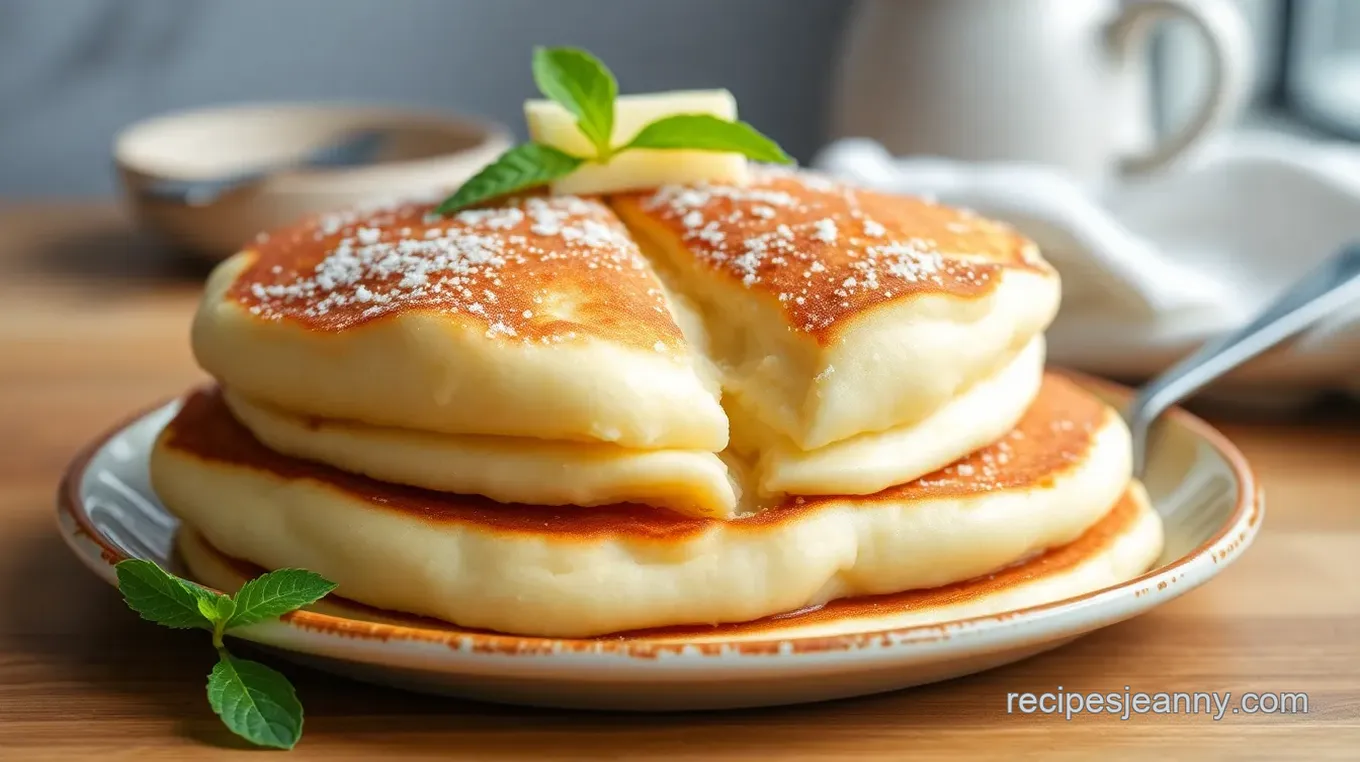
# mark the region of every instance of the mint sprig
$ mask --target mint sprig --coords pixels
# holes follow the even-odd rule
[[[149,561],[131,558],[115,565],[119,588],[128,606],[145,619],[171,628],[209,630],[220,659],[208,678],[207,691],[210,706],[232,732],[257,745],[291,750],[302,734],[303,710],[292,685],[282,674],[260,663],[234,657],[227,651],[222,638],[230,630],[280,616],[319,600],[337,586],[318,574],[300,569],[285,569],[267,573],[247,582],[234,596],[224,595],[175,576]]]
[[[211,592],[197,586],[190,587],[177,578],[167,574],[152,562],[136,559],[122,561],[115,567],[121,591],[128,605],[144,619],[175,629],[212,628],[212,618],[201,605],[214,606]]]
[[[209,676],[207,691],[210,706],[234,732],[258,745],[289,749],[297,743],[302,731],[303,709],[290,682],[280,673],[260,663],[236,658],[223,651]]]
[[[570,48],[550,48],[538,47],[534,50],[532,62],[533,77],[538,88],[547,97],[561,105],[577,117],[577,126],[594,146],[601,161],[610,155],[617,85],[615,77],[603,63],[586,51]]]
[[[234,596],[235,609],[227,623],[228,628],[239,627],[278,617],[297,609],[315,602],[335,588],[335,584],[316,573],[302,569],[283,569],[262,575],[245,583]]]
[[[441,215],[497,197],[545,184],[569,174],[582,164],[584,160],[551,147],[533,143],[526,143],[511,148],[463,184],[458,190],[435,209],[435,214]]]
[[[444,215],[472,205],[531,188],[546,185],[573,172],[584,163],[603,163],[628,150],[691,150],[739,153],[754,160],[786,164],[794,162],[777,144],[745,122],[730,121],[706,114],[682,114],[660,118],[643,127],[630,141],[618,147],[611,144],[618,84],[612,72],[598,59],[580,48],[535,48],[532,63],[534,80],[541,93],[573,114],[577,127],[594,148],[593,156],[576,156],[547,145],[529,142],[511,148],[461,186],[435,209],[435,214]]]
[[[684,149],[741,153],[754,160],[789,164],[793,160],[774,142],[746,122],[724,120],[708,114],[678,114],[659,119],[646,125],[622,150],[639,148],[648,149]]]

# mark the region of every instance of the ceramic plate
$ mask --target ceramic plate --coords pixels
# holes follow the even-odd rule
[[[562,639],[498,635],[337,602],[240,630],[238,636],[275,649],[282,656],[356,678],[408,688],[502,702],[550,706],[644,710],[725,708],[798,703],[894,690],[980,671],[1051,649],[1098,628],[1135,616],[1202,584],[1225,568],[1250,542],[1261,524],[1262,495],[1241,454],[1212,427],[1183,411],[1173,411],[1158,430],[1144,483],[1165,527],[1165,549],[1152,570],[1126,583],[1048,604],[922,626],[866,629],[863,620],[810,629],[797,617],[771,620],[755,634],[727,640],[661,631],[593,639]],[[177,522],[158,501],[148,483],[148,454],[155,437],[179,406],[176,401],[138,417],[92,443],[70,466],[59,492],[58,513],[62,534],[81,560],[104,579],[115,582],[113,564],[128,557],[146,558],[183,573],[173,548]],[[1117,405],[1127,394],[1117,387],[1082,378],[1084,384]]]

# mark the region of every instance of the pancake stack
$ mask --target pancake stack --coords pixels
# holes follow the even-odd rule
[[[209,584],[233,585],[213,572],[225,558],[264,568],[306,567],[339,583],[338,595],[371,606],[504,633],[578,638],[663,627],[748,622],[841,600],[1022,576],[999,572],[1067,547],[1070,572],[1009,590],[991,584],[969,612],[1039,603],[1120,582],[1145,570],[1161,550],[1161,526],[1131,472],[1128,432],[1116,412],[1068,380],[1045,373],[1043,333],[1059,307],[1060,281],[1033,244],[1007,226],[938,204],[850,187],[811,173],[762,168],[744,185],[698,184],[609,197],[527,196],[441,218],[419,202],[326,215],[268,233],[213,272],[193,327],[194,355],[218,383],[193,394],[158,439],[152,458],[153,487],[185,525],[181,549],[191,569]]]

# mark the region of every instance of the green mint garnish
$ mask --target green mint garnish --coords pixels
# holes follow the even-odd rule
[[[207,620],[213,623],[215,631],[217,622],[228,622],[235,611],[235,603],[229,596],[220,596],[215,599],[200,599],[198,605],[199,610]]]
[[[277,570],[248,581],[235,596],[226,596],[170,574],[148,560],[128,559],[115,565],[119,588],[128,606],[149,621],[180,629],[199,628],[209,630],[220,659],[210,674],[207,686],[209,704],[231,731],[257,745],[291,750],[302,734],[303,711],[292,686],[282,674],[262,664],[233,657],[224,646],[223,635],[233,629],[277,617],[317,601],[336,588],[335,584],[312,572],[298,569]]]
[[[511,148],[465,183],[436,209],[434,213],[442,215],[487,200],[547,183],[569,174],[582,164],[584,160],[550,147],[534,143],[526,143]]]
[[[115,567],[120,589],[128,605],[144,619],[172,628],[181,629],[199,628],[212,629],[213,619],[200,604],[207,597],[201,594],[210,592],[196,586],[191,587],[178,578],[167,574],[152,562],[136,559],[122,561]]]
[[[301,569],[285,569],[263,575],[244,584],[234,597],[235,609],[226,626],[230,628],[239,627],[278,617],[319,600],[337,586],[317,573]]]
[[[208,700],[213,710],[233,732],[258,745],[290,750],[296,743],[302,733],[303,710],[292,685],[282,674],[260,663],[236,658],[221,649],[218,662],[211,671],[207,686]]]
[[[596,148],[597,158],[602,160],[611,154],[610,143],[613,129],[614,105],[617,94],[616,78],[604,64],[588,52],[571,48],[549,48],[537,47],[533,52],[532,69],[535,83],[544,96],[558,103],[577,117],[578,128]]]
[[[741,153],[754,160],[781,163],[791,163],[792,159],[774,142],[747,123],[739,121],[727,121],[707,114],[679,114],[656,120],[643,128],[621,151],[634,148],[703,150]]]
[[[632,149],[736,152],[754,160],[786,164],[793,161],[778,145],[745,122],[724,120],[710,115],[688,114],[664,117],[644,126],[634,138],[622,146],[611,146],[617,88],[616,78],[604,64],[588,52],[572,48],[539,48],[534,49],[532,66],[535,83],[543,95],[567,109],[576,119],[577,127],[595,149],[593,156],[574,156],[549,146],[529,142],[510,149],[470,179],[435,209],[435,214],[443,215],[482,202],[549,183],[567,175],[586,162],[605,163],[618,154]]]

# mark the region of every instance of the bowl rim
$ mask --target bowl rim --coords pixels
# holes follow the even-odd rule
[[[195,179],[188,175],[163,171],[146,165],[129,156],[132,141],[147,139],[145,135],[184,119],[224,117],[274,111],[298,113],[332,112],[370,115],[374,117],[423,125],[443,127],[466,132],[470,140],[466,147],[407,159],[376,162],[347,168],[287,170],[274,176],[313,177],[355,174],[371,170],[391,171],[423,168],[453,160],[459,160],[513,145],[514,135],[510,127],[488,117],[433,107],[409,106],[394,103],[336,99],[332,100],[253,100],[173,110],[152,115],[125,125],[115,135],[111,150],[113,161],[121,170],[149,179]]]
[[[888,646],[911,642],[947,640],[953,635],[984,627],[1033,619],[1035,615],[1055,615],[1125,591],[1143,597],[1155,586],[1160,591],[1185,574],[1180,571],[1220,546],[1209,558],[1219,569],[1236,558],[1259,530],[1264,508],[1262,490],[1243,453],[1215,427],[1179,406],[1164,414],[1208,444],[1228,464],[1238,488],[1234,509],[1213,535],[1171,562],[1150,569],[1135,578],[1070,597],[1000,612],[935,623],[831,635],[763,637],[733,641],[686,642],[631,639],[625,637],[565,638],[508,634],[450,628],[437,628],[361,620],[300,609],[280,617],[277,623],[299,631],[345,639],[378,642],[401,641],[435,645],[483,654],[516,655],[574,652],[654,659],[688,651],[711,656],[735,652],[739,655],[772,654],[785,655],[853,651],[874,646]],[[92,459],[120,432],[149,414],[183,398],[179,395],[129,415],[85,445],[67,466],[57,491],[57,519],[70,518],[76,535],[82,535],[98,548],[107,580],[112,578],[112,566],[130,557],[101,534],[81,508],[80,485]],[[1049,368],[1087,388],[1119,399],[1131,396],[1132,390],[1121,384],[1067,369]],[[87,564],[93,562],[64,530],[62,534]],[[1195,587],[1194,583],[1181,587],[1182,592]]]

